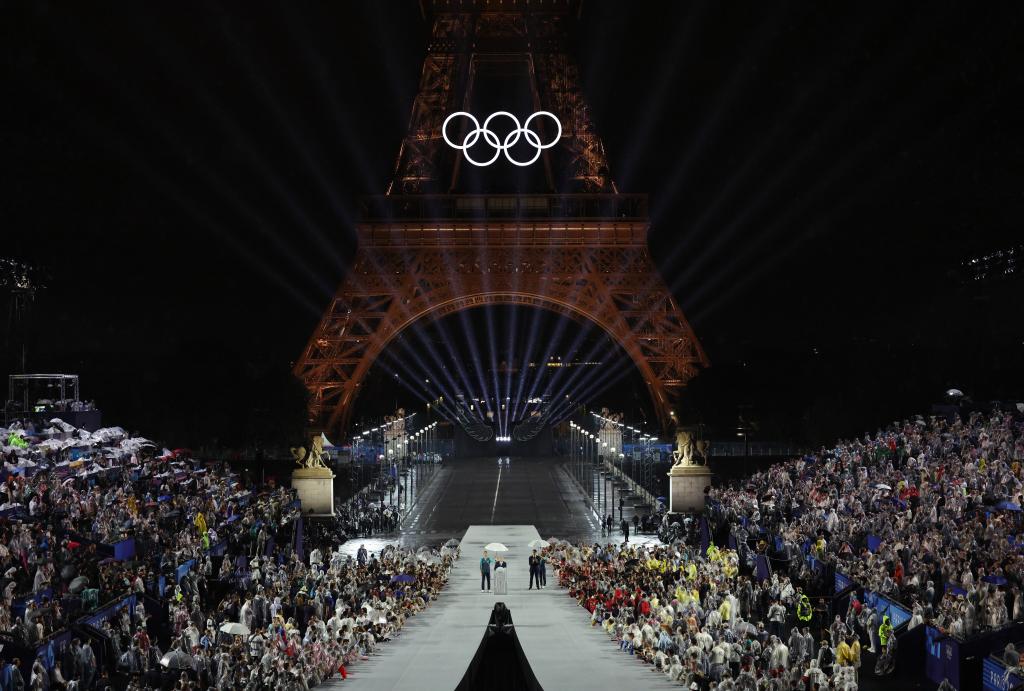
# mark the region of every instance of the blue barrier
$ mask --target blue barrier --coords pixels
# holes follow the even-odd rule
[[[711,539],[710,528],[706,517],[702,515],[699,519],[701,546],[701,553],[706,554],[707,550],[711,543]]]
[[[856,585],[854,581],[846,575],[836,571],[834,584],[836,594],[848,588]]]
[[[134,558],[136,551],[134,538],[129,538],[113,544],[113,559],[120,561],[125,561]]]
[[[27,608],[27,604],[30,600],[34,601],[36,605],[40,605],[44,598],[53,599],[53,592],[52,588],[45,588],[33,594],[13,598],[10,606],[12,614],[18,617],[23,617]]]
[[[948,582],[945,585],[945,591],[955,596],[962,596],[966,597],[968,593],[965,589]]]
[[[982,674],[982,688],[986,691],[1009,691],[1024,683],[1024,677],[1014,674],[1007,674],[1007,668],[997,661],[991,658],[987,658],[983,661]]]
[[[71,631],[65,631],[52,637],[44,644],[37,647],[37,657],[39,657],[48,671],[52,671],[56,661],[62,653],[65,647],[69,645],[74,635]]]
[[[959,642],[955,639],[945,635],[933,627],[929,626],[926,629],[926,655],[925,670],[928,677],[931,681],[937,684],[941,683],[944,679],[948,679],[956,688],[960,689],[960,676],[959,667],[960,657]]]
[[[116,615],[122,609],[127,607],[132,611],[137,603],[137,595],[129,595],[114,604],[104,607],[83,620],[85,623],[98,628],[100,624]]]
[[[181,581],[188,573],[195,564],[195,560],[190,560],[185,562],[178,567],[176,571],[176,583],[180,583]]]
[[[883,615],[888,615],[893,628],[897,628],[910,620],[912,616],[911,612],[889,599],[877,593],[870,591],[865,591],[865,599],[866,603],[877,611],[880,620]]]

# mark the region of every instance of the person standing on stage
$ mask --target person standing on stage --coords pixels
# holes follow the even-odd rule
[[[546,557],[541,553],[538,557],[538,572],[539,588],[546,588]]]
[[[489,592],[491,589],[491,580],[490,576],[491,572],[491,566],[492,560],[490,559],[486,550],[484,550],[483,555],[480,561],[481,583],[481,592]]]
[[[529,558],[529,572],[530,570],[529,590],[533,590],[535,581],[539,590],[540,589],[539,560],[536,549],[534,550]]]

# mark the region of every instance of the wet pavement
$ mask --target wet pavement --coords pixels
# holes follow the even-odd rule
[[[436,546],[451,538],[461,540],[469,525],[533,525],[544,538],[556,537],[575,542],[622,542],[622,534],[616,529],[609,538],[602,533],[598,517],[581,489],[570,476],[565,459],[545,457],[512,457],[509,466],[498,466],[496,458],[460,458],[448,460],[420,490],[419,496],[399,532],[362,539],[351,540],[341,546],[342,552],[354,554],[362,544],[373,553],[392,543],[406,547]],[[630,542],[658,542],[654,535],[631,535]],[[626,507],[626,519],[631,517],[630,507]]]

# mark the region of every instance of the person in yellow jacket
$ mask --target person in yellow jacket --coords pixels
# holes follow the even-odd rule
[[[854,658],[852,649],[848,641],[850,639],[842,639],[836,649],[836,656],[838,665],[846,667],[852,667]]]
[[[826,543],[824,537],[819,536],[817,540],[814,545],[813,549],[815,556],[820,560],[824,559],[826,547]]]
[[[813,615],[813,610],[809,598],[806,594],[802,594],[797,604],[796,613],[799,620],[805,623],[810,622]]]
[[[859,669],[861,666],[861,645],[858,638],[850,635],[849,640],[851,641],[850,646],[852,661],[852,665],[854,668],[854,680],[859,683]]]
[[[718,560],[720,556],[720,551],[718,547],[712,543],[709,546],[706,551],[706,555],[709,560],[713,562]]]
[[[198,512],[194,520],[195,525],[201,533],[207,533],[207,525],[204,517],[202,512]]]
[[[686,580],[692,581],[696,579],[697,573],[697,569],[696,565],[691,561],[686,567]]]
[[[723,566],[723,572],[726,577],[730,578],[734,578],[738,572],[738,567],[730,561]]]
[[[730,601],[724,598],[718,609],[719,616],[721,617],[721,621],[726,624],[730,623],[731,612],[731,608]]]
[[[883,620],[878,630],[879,640],[882,647],[884,649],[888,642],[890,636],[892,635],[893,629],[888,615],[884,615]]]

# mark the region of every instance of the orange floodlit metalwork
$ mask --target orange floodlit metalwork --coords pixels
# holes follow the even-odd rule
[[[593,130],[578,85],[576,69],[565,50],[564,22],[571,16],[573,2],[530,3],[506,2],[436,2],[423,4],[433,15],[433,35],[410,122],[388,194],[364,200],[358,231],[358,249],[352,265],[294,369],[310,392],[310,424],[327,430],[347,428],[360,386],[376,359],[392,339],[417,321],[437,319],[468,308],[492,305],[525,305],[597,324],[628,353],[646,383],[663,425],[671,425],[673,395],[708,362],[691,328],[652,262],[647,246],[647,201],[644,195],[618,194],[609,177],[603,146]],[[455,191],[460,171],[459,157],[441,141],[440,128],[446,114],[470,102],[475,64],[502,59],[528,64],[536,103],[557,115],[564,128],[559,146],[544,151],[539,163],[551,189],[560,169],[571,194],[460,194]]]

